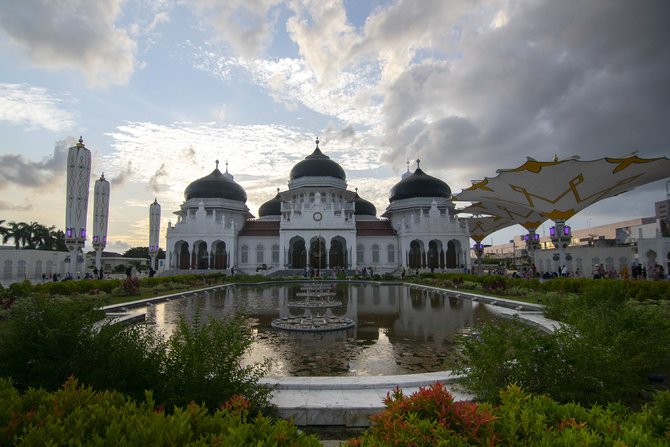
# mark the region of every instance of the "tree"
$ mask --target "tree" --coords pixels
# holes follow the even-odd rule
[[[4,244],[10,239],[14,239],[15,248],[18,249],[20,244],[23,248],[32,241],[32,233],[30,225],[23,222],[15,222],[13,221],[9,223],[9,228],[5,229],[4,235],[1,237]]]
[[[132,247],[122,254],[123,257],[142,258],[146,259],[150,257],[149,254],[149,247]],[[165,259],[165,252],[163,249],[159,249],[157,259]]]
[[[5,220],[0,220],[0,237],[2,237],[3,238],[3,242],[4,244],[4,236],[7,234],[8,228],[4,226]]]

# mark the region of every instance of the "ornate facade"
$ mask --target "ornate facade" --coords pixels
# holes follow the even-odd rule
[[[313,153],[295,165],[290,173],[287,191],[281,191],[259,208],[259,217],[255,218],[246,206],[247,194],[227,170],[223,174],[217,167],[212,173],[191,183],[185,190],[185,200],[177,213],[177,222],[167,227],[167,270],[224,270],[233,268],[246,273],[261,272],[297,273],[289,270],[371,269],[376,273],[398,273],[402,268],[461,271],[470,265],[469,235],[466,221],[456,218],[449,185],[423,172],[419,167],[412,173],[408,170],[390,192],[388,207],[379,218],[373,204],[359,196],[357,191],[347,191],[346,174],[340,165],[321,152],[318,139]]]

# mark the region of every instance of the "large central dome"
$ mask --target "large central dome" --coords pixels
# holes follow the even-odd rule
[[[451,189],[445,182],[437,178],[431,176],[425,173],[418,167],[414,173],[405,177],[391,189],[389,199],[390,203],[397,200],[421,197],[426,197],[435,198],[440,197],[447,198],[451,198]]]
[[[346,180],[346,176],[342,167],[337,163],[321,152],[318,146],[319,141],[317,138],[316,143],[317,145],[313,153],[295,165],[290,172],[290,181],[303,177],[333,177],[342,180]]]
[[[193,199],[212,198],[219,198],[243,202],[246,203],[247,195],[243,188],[233,180],[233,176],[227,172],[223,173],[218,169],[218,160],[217,167],[213,172],[206,176],[194,181],[186,187],[184,194],[185,200]]]

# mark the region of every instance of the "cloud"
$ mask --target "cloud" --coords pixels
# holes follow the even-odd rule
[[[629,9],[619,2],[595,1],[581,2],[578,8],[570,2],[538,2],[516,2],[503,12],[483,5],[463,3],[459,10],[435,9],[432,14],[421,14],[423,38],[415,39],[416,26],[402,27],[396,10],[402,8],[410,18],[409,2],[399,2],[368,19],[366,30],[370,39],[366,48],[384,54],[390,46],[414,41],[418,47],[430,41],[433,48],[443,45],[453,52],[441,58],[426,58],[398,64],[397,76],[389,77],[384,86],[383,125],[385,161],[396,164],[408,156],[420,153],[429,168],[442,173],[456,165],[465,167],[454,180],[467,186],[468,177],[494,175],[496,168],[520,165],[527,155],[550,160],[555,152],[561,158],[577,153],[584,159],[623,154],[639,148],[648,156],[665,155],[670,132],[665,124],[670,108],[670,92],[666,81],[670,75],[670,49],[667,45],[670,33],[660,17],[670,15],[670,5],[663,2],[647,3],[631,18]],[[445,29],[459,29],[458,40],[453,40],[433,24],[439,20]]]
[[[34,207],[31,203],[21,205],[17,205],[9,203],[10,202],[0,200],[0,211],[28,211],[32,210]]]
[[[55,182],[63,178],[66,170],[67,150],[75,144],[76,140],[70,136],[69,138],[56,142],[53,154],[45,158],[38,162],[34,162],[26,159],[21,155],[13,154],[0,156],[0,188],[5,187],[11,184],[29,188],[40,188],[52,185]]]
[[[128,161],[125,170],[117,171],[116,174],[109,179],[110,183],[115,187],[119,187],[125,184],[128,179],[132,176],[133,170],[132,161]]]
[[[125,84],[134,71],[135,65],[136,42],[130,37],[127,31],[116,26],[115,22],[120,15],[121,0],[100,0],[96,1],[76,0],[23,0],[14,2],[6,2],[0,10],[0,27],[9,37],[14,44],[25,51],[34,65],[49,69],[68,69],[81,71],[90,86],[105,86],[109,84]]]
[[[148,182],[150,191],[155,194],[159,194],[167,189],[161,182],[169,176],[169,174],[164,163],[160,167],[151,177]]]
[[[41,128],[54,132],[61,132],[69,130],[76,126],[79,115],[68,107],[75,101],[67,95],[58,96],[44,88],[32,86],[25,84],[16,84],[0,83],[0,121],[5,121],[15,125],[23,126],[30,130]]]
[[[197,0],[190,3],[194,9],[195,13],[216,30],[217,37],[229,44],[231,48],[236,54],[246,57],[251,57],[257,55],[269,44],[274,28],[274,19],[271,15],[273,7],[279,4],[280,0],[228,0],[224,2],[216,0]]]

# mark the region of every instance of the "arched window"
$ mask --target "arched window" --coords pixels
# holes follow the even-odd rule
[[[26,261],[24,260],[19,260],[17,264],[17,278],[22,279],[22,278],[26,278]]]
[[[387,247],[387,261],[390,263],[395,263],[395,248],[393,244],[389,244]]]
[[[364,247],[362,244],[358,244],[357,247],[357,262],[360,266],[361,265],[365,262],[364,257]]]
[[[247,245],[243,245],[241,248],[241,263],[243,264],[247,264],[248,262],[248,252],[249,250]]]
[[[10,279],[12,276],[13,264],[11,260],[5,260],[4,267],[3,277],[6,279]]]
[[[275,245],[272,246],[272,263],[274,264],[278,264],[279,262],[279,246],[275,244]]]
[[[43,272],[43,263],[41,260],[37,260],[35,264],[35,278],[40,278]]]
[[[372,247],[372,262],[375,263],[379,263],[380,256],[379,255],[379,245],[375,244]]]
[[[259,244],[256,248],[256,263],[260,263],[259,264],[264,262],[264,248],[263,246]]]

